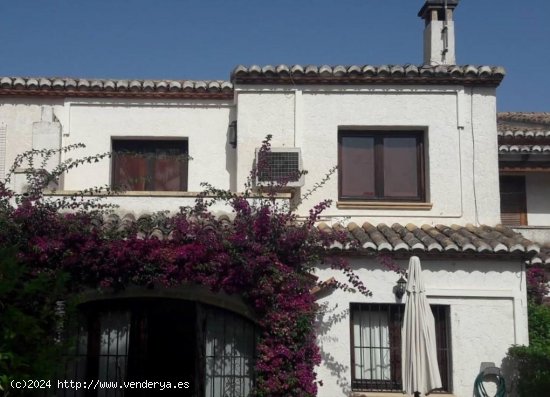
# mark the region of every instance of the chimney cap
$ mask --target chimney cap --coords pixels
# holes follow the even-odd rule
[[[431,10],[440,10],[444,9],[446,3],[448,9],[454,10],[458,6],[459,0],[427,0],[423,6],[418,13],[418,16],[423,19],[428,19]]]

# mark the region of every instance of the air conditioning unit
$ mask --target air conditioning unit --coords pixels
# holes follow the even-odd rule
[[[301,152],[300,148],[272,148],[267,152],[261,152],[259,148],[256,149],[256,166],[260,165],[258,171],[256,178],[256,186],[263,186],[284,181],[286,182],[285,187],[300,187],[304,185],[304,179]],[[266,167],[262,166],[263,163]],[[267,156],[264,158],[261,156]]]

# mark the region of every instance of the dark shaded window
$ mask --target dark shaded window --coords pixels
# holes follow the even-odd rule
[[[112,186],[121,187],[126,190],[135,191],[186,191],[188,176],[188,142],[184,140],[112,140]]]
[[[248,397],[254,382],[255,327],[251,322],[232,312],[195,302],[172,299],[123,299],[114,301],[105,301],[88,304],[81,308],[81,319],[74,343],[74,350],[70,352],[66,372],[61,378],[82,382],[111,382],[110,386],[95,390],[58,389],[57,397],[104,397],[165,395],[217,397]],[[169,382],[173,385],[188,381],[188,387],[170,390],[128,389],[112,386],[133,381]]]
[[[509,226],[514,226],[527,225],[526,195],[525,176],[518,176],[504,175],[500,177],[500,191],[501,213],[501,224]]]
[[[425,197],[423,155],[423,132],[399,132],[377,131],[360,132],[354,131],[339,131],[339,198],[354,200],[390,200],[423,201]]]
[[[403,320],[404,305],[394,304],[365,304],[351,303],[351,340],[352,388],[356,390],[377,391],[402,391],[401,359],[401,328]],[[435,319],[437,354],[442,383],[444,391],[450,391],[450,361],[451,363],[449,328],[449,307],[442,305],[430,305]]]

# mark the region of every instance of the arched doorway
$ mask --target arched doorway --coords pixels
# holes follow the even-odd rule
[[[232,311],[197,301],[160,297],[133,297],[120,299],[97,300],[83,304],[79,307],[80,319],[74,351],[65,378],[77,380],[93,387],[85,390],[59,389],[59,396],[129,397],[144,396],[247,397],[253,385],[255,331],[253,322]]]

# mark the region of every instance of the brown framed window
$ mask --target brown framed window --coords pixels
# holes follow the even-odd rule
[[[134,140],[118,139],[112,141],[112,187],[121,187],[126,190],[135,191],[186,191],[188,176],[188,140]]]
[[[350,309],[352,386],[353,390],[376,391],[402,391],[401,356],[401,328],[403,320],[404,304],[369,304],[351,303]],[[430,305],[435,319],[437,355],[442,384],[442,391],[451,391],[450,377],[451,361],[449,326],[449,306],[443,305]]]
[[[500,191],[501,213],[501,224],[508,226],[516,226],[527,225],[526,193],[525,180],[525,176],[509,175],[500,175]]]
[[[424,172],[423,132],[419,131],[400,132],[380,131],[340,131],[338,137],[339,198],[343,200],[380,200],[403,201],[425,201]]]

